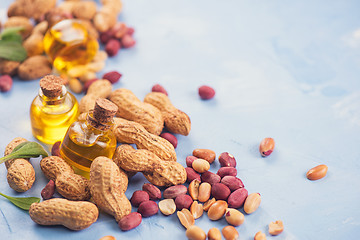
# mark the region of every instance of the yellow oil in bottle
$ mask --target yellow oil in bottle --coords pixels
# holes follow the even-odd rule
[[[46,53],[49,57],[53,63],[53,66],[60,72],[66,73],[67,71],[75,66],[84,65],[90,62],[94,57],[98,50],[99,46],[97,40],[89,35],[84,25],[82,25],[80,21],[71,19],[67,19],[59,22],[52,26],[45,35],[43,41],[44,45],[44,49]]]
[[[74,168],[76,173],[88,178],[89,178],[90,165],[95,158],[99,156],[104,156],[110,158],[112,158],[116,148],[116,138],[114,134],[111,130],[113,123],[112,118],[109,122],[101,126],[106,126],[105,129],[92,126],[88,119],[93,119],[93,113],[89,111],[87,120],[80,120],[72,124],[69,128],[64,138],[60,147],[60,153],[63,159],[64,159]]]
[[[71,93],[67,92],[65,86],[63,86],[61,95],[55,98],[46,97],[40,88],[39,95],[35,97],[31,105],[30,110],[30,116],[32,128],[33,135],[39,140],[47,144],[52,144],[56,142],[62,140],[68,128],[77,118],[79,114],[79,108],[78,103],[76,99]]]

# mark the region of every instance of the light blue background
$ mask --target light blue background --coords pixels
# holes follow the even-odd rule
[[[193,129],[188,137],[178,136],[179,143],[176,150],[179,162],[185,166],[185,158],[196,148],[211,148],[218,154],[227,150],[236,157],[238,174],[250,192],[261,192],[262,200],[260,208],[253,214],[245,216],[245,223],[237,228],[241,239],[251,240],[257,231],[267,232],[267,224],[280,218],[284,222],[285,230],[280,236],[272,237],[267,233],[267,239],[358,239],[360,234],[360,146],[360,1],[349,1],[215,1],[209,0],[185,1],[161,0],[156,1],[134,0],[124,0],[124,8],[120,19],[135,28],[136,47],[120,51],[117,56],[108,60],[104,72],[117,69],[124,75],[114,88],[124,87],[131,90],[142,100],[155,83],[160,83],[168,90],[170,99],[176,106],[190,115]],[[47,227],[36,225],[25,211],[19,210],[5,199],[0,198],[0,225],[1,239],[96,239],[106,235],[112,235],[119,239],[185,239],[185,231],[174,214],[167,218],[160,213],[156,216],[144,219],[140,227],[128,232],[121,232],[112,216],[102,213],[97,222],[87,229],[75,233],[61,226]],[[11,92],[0,94],[0,150],[3,151],[10,140],[19,136],[32,140],[29,116],[29,107],[38,90],[38,81],[21,82],[16,78]],[[22,194],[15,193],[7,184],[5,166],[0,166],[0,192],[14,196],[40,196],[40,192],[47,182],[39,167],[39,159],[31,159],[36,171],[36,180],[32,189]],[[258,146],[261,139],[270,136],[276,140],[275,152],[268,158],[259,157]],[[319,181],[308,181],[305,175],[307,170],[319,164],[326,164],[329,168],[327,176]],[[208,101],[199,100],[197,88],[204,84],[212,86],[217,90],[215,98]],[[205,214],[195,223],[206,231],[213,227],[221,228],[227,225],[225,220],[211,222]],[[130,198],[134,190],[139,190],[145,180],[140,173],[132,179],[126,194]],[[10,0],[1,0],[0,9],[3,19]],[[210,168],[216,172],[220,164],[216,163]]]

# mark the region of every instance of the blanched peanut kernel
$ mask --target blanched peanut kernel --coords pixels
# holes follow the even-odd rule
[[[213,228],[211,228],[208,233],[208,240],[221,240],[221,233],[219,229],[215,227]]]
[[[210,165],[209,162],[203,159],[198,159],[200,158],[196,159],[195,159],[192,164],[192,167],[195,171],[199,173],[203,173],[209,170],[210,169]]]
[[[235,240],[239,238],[239,235],[237,230],[232,226],[227,226],[222,229],[222,233],[225,239],[228,240]]]
[[[210,220],[217,220],[221,219],[224,215],[228,206],[227,202],[222,200],[219,200],[212,204],[208,211],[208,216]]]
[[[282,232],[284,228],[283,223],[281,220],[276,220],[278,221],[272,222],[269,224],[269,233],[272,235],[278,235]]]
[[[199,188],[201,181],[197,180],[199,179],[194,179],[189,185],[188,190],[189,194],[192,198],[194,200],[198,200],[199,190]]]
[[[254,240],[266,240],[266,235],[262,232],[260,231],[256,233],[254,237]]]
[[[244,220],[244,216],[241,212],[236,209],[230,208],[229,207],[226,211],[225,216],[226,221],[230,224],[234,226],[238,226],[242,224],[243,224]]]
[[[174,200],[172,199],[164,199],[159,202],[159,208],[161,212],[165,215],[169,215],[173,214],[176,210],[176,206]]]
[[[177,212],[177,215],[182,225],[186,228],[188,228],[195,223],[195,220],[193,216],[189,210],[185,208],[180,211]]]
[[[210,199],[204,203],[203,207],[204,211],[208,211],[209,209],[212,205],[212,204],[216,202],[216,200],[217,199],[214,198]]]
[[[112,236],[105,236],[99,239],[100,240],[116,240],[116,238]]]
[[[191,227],[190,225],[186,231],[186,237],[190,240],[205,240],[206,238],[206,234],[200,227],[193,225]]]
[[[198,203],[197,201],[194,201],[191,206],[190,209],[190,211],[194,217],[194,219],[197,219],[201,217],[203,213],[203,205]]]
[[[204,182],[200,184],[199,189],[198,199],[200,202],[204,202],[208,201],[209,197],[210,199],[211,191],[211,185],[209,183],[205,182]]]
[[[323,165],[319,165],[309,170],[306,175],[309,180],[318,180],[324,177],[327,173],[328,167],[326,165],[322,164]]]
[[[261,197],[259,193],[252,193],[250,194],[249,194],[245,201],[244,206],[244,211],[248,214],[250,214],[257,210],[261,202]]]

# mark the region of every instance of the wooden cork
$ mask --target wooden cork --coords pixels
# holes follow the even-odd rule
[[[63,80],[63,79],[57,76],[51,75],[47,75],[40,80],[40,87],[44,95],[49,98],[54,98],[60,96],[62,92]]]
[[[95,103],[95,105],[93,113],[93,117],[100,123],[106,123],[112,120],[112,119],[115,115],[118,109],[118,108],[115,104],[108,100],[104,98],[98,98]]]

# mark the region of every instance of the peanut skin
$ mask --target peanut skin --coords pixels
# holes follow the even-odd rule
[[[134,172],[142,172],[147,179],[153,184],[159,186],[165,186],[182,184],[186,181],[187,175],[184,167],[180,164],[176,162],[168,161],[163,161],[153,153],[145,149],[135,150],[132,146],[125,144],[118,146],[115,152],[113,159],[116,164],[121,168],[127,171]]]
[[[82,176],[75,174],[73,169],[71,167],[66,161],[61,158],[57,156],[48,156],[50,157],[43,158],[40,162],[40,167],[44,174],[49,180],[53,180],[55,182],[56,190],[64,197],[70,200],[87,200],[90,198],[90,194],[89,183],[87,179]]]
[[[128,183],[126,174],[116,166],[116,164],[109,158],[100,156],[95,159],[92,163],[90,169],[90,189],[91,195],[94,201],[98,207],[107,213],[115,217],[116,221],[119,222],[121,218],[131,213],[131,203],[126,197],[124,193],[126,191]]]
[[[56,198],[48,200],[39,203],[34,203],[30,206],[29,213],[32,220],[38,224],[43,225],[62,225],[72,230],[80,230],[84,229],[88,227],[97,220],[99,213],[98,209],[95,204],[89,202],[81,201],[70,201],[65,199]]]
[[[28,159],[19,158],[17,159],[11,159],[5,162],[5,165],[8,171],[7,174],[7,179],[9,186],[13,189],[18,192],[25,192],[31,188],[35,180],[35,171]],[[23,138],[17,137],[10,142],[6,147],[5,152],[5,156],[11,153],[15,147],[22,143],[28,141]]]
[[[152,92],[147,94],[144,100],[145,103],[148,103],[154,106],[160,110],[162,115],[164,119],[165,125],[170,132],[187,136],[191,129],[191,122],[189,116],[185,113],[175,107],[171,102],[169,98],[165,94],[157,92]]]
[[[132,121],[138,122],[149,132],[156,135],[159,135],[163,129],[164,121],[163,117],[159,109],[148,103],[144,103],[136,97],[134,93],[127,89],[121,88],[114,91],[110,96],[110,100],[115,103],[118,107],[118,111],[117,116]]]
[[[177,158],[175,150],[172,144],[165,139],[156,135],[150,133],[140,124],[133,121],[129,121],[121,118],[114,118],[114,122],[115,122],[113,130],[117,139],[117,141],[121,143],[136,144],[138,149],[145,149],[150,151],[157,155],[160,158],[165,161],[176,161]]]

